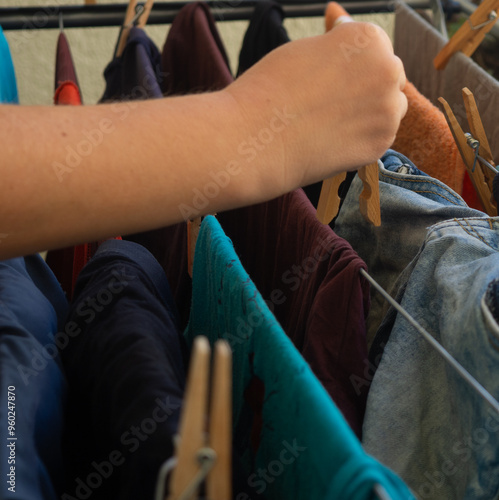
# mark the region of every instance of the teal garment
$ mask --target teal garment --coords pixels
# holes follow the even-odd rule
[[[364,452],[360,443],[327,393],[280,326],[241,264],[228,237],[224,233],[216,217],[208,216],[203,221],[196,245],[193,275],[193,290],[191,314],[185,334],[190,346],[196,335],[206,335],[212,345],[219,338],[225,338],[230,344],[233,351],[233,397],[234,445],[240,453],[251,449],[255,442],[255,435],[259,437],[259,447],[255,454],[244,456],[243,460],[247,466],[248,486],[255,492],[254,496],[234,491],[235,500],[249,500],[262,493],[267,500],[278,499],[328,500],[374,499],[373,483],[381,483],[392,500],[414,498],[405,484],[393,473]],[[256,427],[248,401],[253,386],[259,378],[258,386],[264,386],[261,402],[261,420]]]
[[[9,46],[2,29],[0,25],[0,103],[18,104],[19,103],[15,73]]]

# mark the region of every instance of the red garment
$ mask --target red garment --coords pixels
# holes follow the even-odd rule
[[[55,92],[54,99],[54,104],[59,105],[81,105],[82,103],[81,97],[79,89],[75,83],[70,81],[67,81],[60,84],[57,88]]]

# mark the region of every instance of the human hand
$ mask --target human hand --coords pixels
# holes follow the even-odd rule
[[[352,22],[343,24],[323,35],[299,40],[283,45],[269,54],[226,89],[235,99],[239,106],[251,133],[257,136],[262,129],[271,125],[277,109],[282,118],[278,125],[286,125],[274,135],[279,139],[272,144],[277,165],[272,166],[273,180],[291,189],[329,177],[341,171],[354,169],[376,160],[390,147],[407,108],[407,100],[402,91],[406,81],[402,62],[395,56],[389,38],[382,29],[372,24]]]

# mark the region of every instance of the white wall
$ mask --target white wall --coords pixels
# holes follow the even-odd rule
[[[43,30],[6,31],[15,67],[21,104],[51,104],[54,90],[55,55],[58,30]],[[92,104],[97,102],[104,90],[103,70],[111,59],[120,28],[93,28],[79,29],[71,28],[66,30],[85,104]],[[248,21],[218,22],[217,25],[226,48],[233,72],[236,71],[239,52]],[[324,19],[319,18],[285,19],[285,25],[291,39],[320,34],[324,29]],[[67,5],[82,5],[84,0],[0,0],[0,7],[21,6],[40,6],[39,21],[43,22],[43,16],[48,6]],[[354,16],[360,20],[367,20],[380,24],[392,38],[394,17],[392,14],[375,15]],[[146,31],[161,51],[169,28],[165,25],[146,26]],[[126,0],[96,0],[100,3],[126,3]]]

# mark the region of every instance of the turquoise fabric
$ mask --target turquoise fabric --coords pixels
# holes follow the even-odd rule
[[[18,104],[19,101],[15,73],[9,46],[2,29],[0,25],[0,103],[5,103]]]
[[[191,346],[195,335],[206,335],[212,345],[219,338],[226,338],[233,349],[233,394],[234,444],[241,451],[250,449],[255,436],[251,436],[252,412],[243,394],[257,377],[263,383],[264,391],[259,446],[255,455],[245,457],[248,468],[248,485],[268,500],[279,499],[327,500],[374,499],[373,483],[380,483],[393,500],[414,498],[404,483],[393,473],[366,454],[338,409],[280,326],[240,263],[230,240],[226,236],[215,217],[209,216],[204,219],[197,241],[193,273],[193,291],[191,315],[185,334]],[[233,496],[238,500],[249,500],[248,494],[235,491]]]

